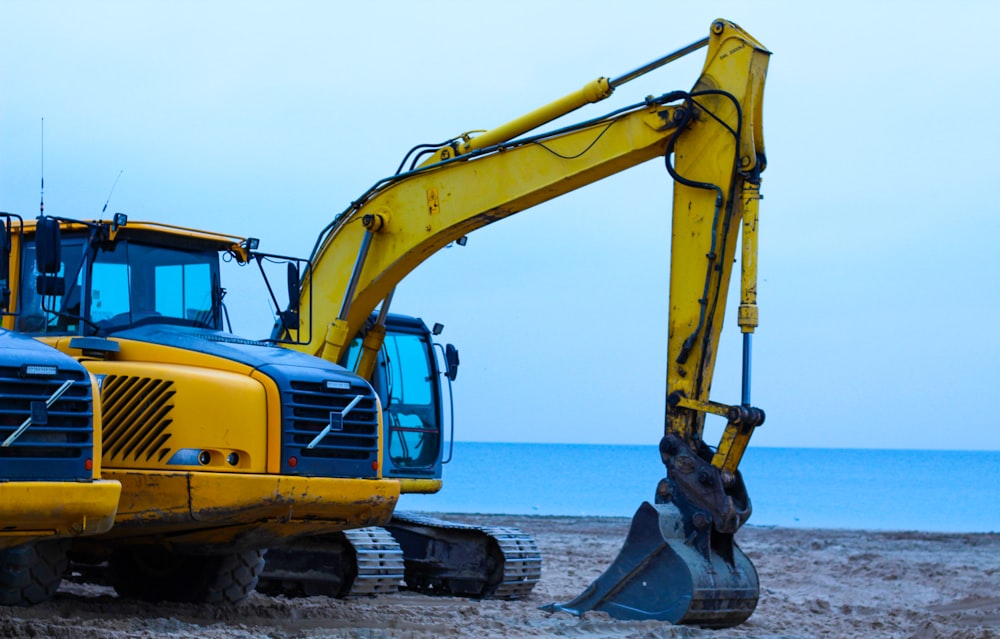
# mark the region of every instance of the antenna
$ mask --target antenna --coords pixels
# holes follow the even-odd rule
[[[102,218],[108,206],[111,197],[122,174],[124,170],[120,170],[119,174],[114,181],[110,191],[107,198],[101,211]]]
[[[40,211],[40,216],[44,214],[44,116],[41,120],[41,188]]]

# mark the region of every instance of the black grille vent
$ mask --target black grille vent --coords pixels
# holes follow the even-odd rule
[[[104,380],[102,386],[103,420],[104,437],[103,442],[105,458],[116,461],[151,461],[155,456],[157,461],[162,461],[171,450],[166,445],[171,437],[168,429],[172,422],[170,415],[173,408],[173,398],[176,392],[172,381],[151,378],[109,375]]]
[[[349,388],[328,388],[325,382],[290,381],[291,390],[284,405],[286,417],[286,453],[300,458],[298,472],[310,472],[302,463],[311,460],[333,459],[351,463],[337,465],[337,474],[344,476],[371,476],[374,471],[373,462],[377,461],[378,443],[378,426],[376,402],[373,391],[367,386],[353,385]],[[313,448],[307,448],[331,422],[331,412],[340,415],[358,396],[362,396],[341,420],[334,420],[337,426],[320,439]],[[329,474],[329,466],[316,466],[316,473]]]

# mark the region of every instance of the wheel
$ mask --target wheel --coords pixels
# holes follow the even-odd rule
[[[109,575],[116,592],[123,597],[154,601],[172,601],[231,605],[244,601],[255,588],[264,564],[264,550],[253,550],[217,555],[191,555],[173,552],[157,545],[118,549],[109,559]]]
[[[57,590],[68,567],[67,550],[68,542],[64,540],[46,540],[0,550],[0,604],[23,606],[33,605],[50,599]]]

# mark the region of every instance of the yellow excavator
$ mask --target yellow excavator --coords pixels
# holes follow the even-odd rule
[[[0,329],[0,605],[32,605],[49,599],[58,588],[68,565],[67,549],[70,539],[107,532],[114,520],[121,488],[117,481],[100,478],[100,438],[93,435],[100,430],[100,402],[95,381],[77,361],[30,338]],[[10,251],[12,227],[21,228],[20,217],[0,212],[0,247],[5,258]],[[7,314],[10,299],[8,261],[0,258],[0,314]]]
[[[103,523],[95,516],[86,525],[99,534],[73,539],[68,551],[76,571],[107,579],[123,597],[232,604],[244,600],[255,588],[265,551],[299,535],[340,532],[388,522],[399,495],[399,482],[383,477],[380,402],[369,384],[337,365],[262,341],[237,337],[228,330],[220,263],[225,260],[250,268],[274,257],[259,251],[256,240],[154,223],[132,222],[118,213],[110,220],[84,221],[46,215],[24,222],[10,238],[9,263],[11,312],[3,317],[3,327],[32,337],[78,361],[98,381],[100,413],[87,436],[101,441],[102,457],[91,462],[122,491]],[[27,496],[8,505],[27,522],[33,510]],[[29,427],[19,444],[44,436],[40,425]],[[31,406],[37,424],[46,411],[34,400]],[[39,509],[47,493],[37,492]]]
[[[377,378],[392,291],[415,267],[437,251],[484,226],[641,163],[659,158],[674,181],[665,427],[659,450],[667,472],[655,489],[655,499],[640,506],[620,555],[602,576],[573,601],[547,607],[579,614],[598,609],[620,619],[655,619],[717,627],[739,624],[753,614],[760,590],[755,570],[733,537],[752,512],[738,467],[751,435],[765,415],[750,403],[750,345],[757,322],[756,287],[757,224],[760,177],[765,165],[761,102],[770,52],[737,25],[722,19],[712,22],[709,36],[620,77],[596,79],[579,91],[480,135],[463,134],[442,145],[420,145],[408,154],[398,172],[368,189],[322,231],[300,282],[298,301],[277,323],[272,338],[287,346],[337,363],[352,359],[359,376]],[[708,49],[702,71],[692,88],[648,97],[628,107],[547,132],[533,131],[583,106],[599,101],[630,80],[702,48]],[[722,404],[709,397],[733,265],[739,243],[742,247],[741,299],[736,318],[743,336],[742,395],[738,403]],[[717,447],[703,441],[706,415],[721,415],[727,422]],[[402,491],[434,492],[440,485],[438,477],[401,478]],[[308,567],[322,548],[291,545],[285,549]],[[441,531],[433,522],[421,530],[431,541]],[[407,557],[407,571],[428,559]],[[287,564],[285,578],[294,579],[295,566]],[[431,580],[433,572],[420,572],[417,577]]]

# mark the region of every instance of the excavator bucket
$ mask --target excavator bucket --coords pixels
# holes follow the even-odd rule
[[[676,624],[690,624],[715,628],[739,625],[752,614],[758,601],[759,587],[756,571],[748,558],[732,541],[732,535],[715,535],[714,540],[706,530],[686,531],[685,518],[674,503],[654,504],[645,501],[635,514],[626,540],[618,556],[605,572],[571,602],[543,606],[548,612],[565,611],[580,616],[591,610],[607,612],[613,618],[631,620],[661,620]]]

